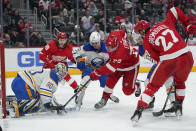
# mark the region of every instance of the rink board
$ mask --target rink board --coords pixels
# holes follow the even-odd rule
[[[42,68],[43,64],[43,63],[39,58],[39,53],[42,48],[38,47],[30,48],[25,47],[23,48],[5,48],[5,64],[6,78],[14,77],[16,76],[18,71],[25,70],[37,69]],[[149,61],[142,58],[140,60],[140,68],[139,72],[142,73],[144,73],[149,72],[150,68],[152,65],[153,64]],[[69,69],[69,73],[72,75],[82,74],[80,73],[82,72],[78,69],[74,69],[76,68],[76,65],[69,61],[68,63],[70,68]],[[196,46],[190,46],[190,50],[192,51],[194,59],[195,60],[196,60],[196,50]],[[196,72],[196,61],[195,62],[191,72]],[[79,48],[77,47],[76,46],[73,50],[73,52]]]

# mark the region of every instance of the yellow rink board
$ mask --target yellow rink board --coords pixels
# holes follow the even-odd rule
[[[11,72],[6,72],[5,74],[7,79],[8,78],[16,77],[18,71],[9,71]],[[81,74],[81,71],[78,69],[69,69],[69,74],[72,75],[76,75]],[[140,73],[148,73],[151,67],[140,67],[139,72]],[[196,72],[196,66],[194,66],[191,71],[192,72]]]

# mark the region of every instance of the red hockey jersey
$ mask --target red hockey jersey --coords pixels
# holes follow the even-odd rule
[[[149,31],[147,33],[144,39],[143,44],[144,49],[146,49],[150,55],[154,60],[159,61],[171,59],[175,58],[189,51],[189,49],[184,41],[177,31],[176,32],[175,25],[176,21],[179,20],[185,26],[187,26],[188,17],[178,8],[174,7],[170,9],[168,13],[165,21],[161,22],[156,25]]]
[[[53,63],[53,65],[55,65],[60,62],[62,62],[67,66],[68,66],[67,61],[67,59],[71,60],[71,62],[74,62],[74,58],[72,52],[72,44],[71,46],[68,42],[67,45],[63,48],[58,48],[57,43],[56,45],[56,41],[55,39],[51,41],[41,50],[39,57],[40,55],[40,59],[46,63],[49,63],[47,62],[52,61]],[[53,67],[48,67],[51,68],[55,68]]]
[[[118,30],[110,33],[110,35],[116,35],[120,41],[119,40],[119,45],[118,49],[114,52],[110,53],[109,54],[110,61],[104,66],[98,69],[96,69],[96,72],[101,75],[106,74],[110,74],[115,72],[116,71],[127,71],[131,70],[135,67],[139,65],[139,55],[138,50],[130,46],[130,44],[126,41],[125,36],[125,32],[122,30]]]

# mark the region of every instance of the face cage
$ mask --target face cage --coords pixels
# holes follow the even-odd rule
[[[58,77],[59,81],[63,80],[65,76],[67,73],[63,71],[60,72],[60,71],[56,73]]]

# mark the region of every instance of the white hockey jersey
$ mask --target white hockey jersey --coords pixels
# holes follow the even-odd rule
[[[106,49],[105,42],[101,42],[100,45],[101,43],[101,49],[98,50],[93,48],[90,44],[91,43],[88,43],[81,47],[82,48],[78,53],[80,56],[85,57],[85,63],[90,65],[92,60],[97,57],[102,58],[103,58],[106,63],[109,59],[109,56]]]

